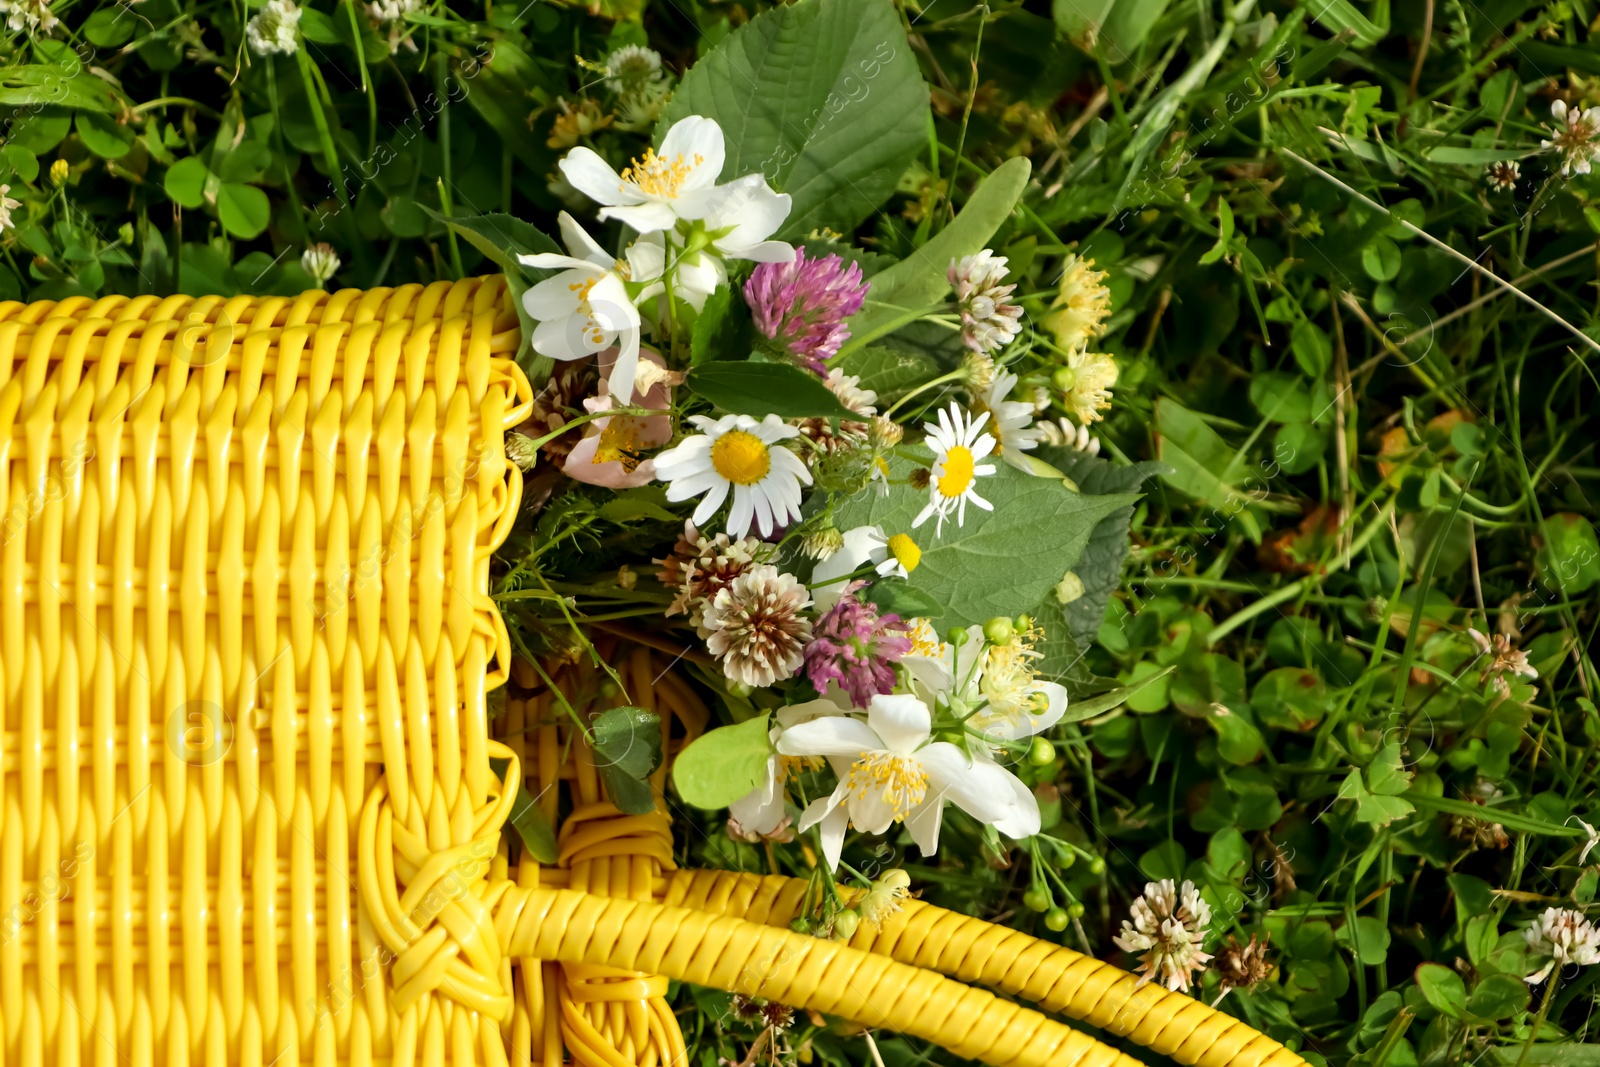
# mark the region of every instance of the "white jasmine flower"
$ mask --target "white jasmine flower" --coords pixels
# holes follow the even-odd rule
[[[746,571],[717,593],[704,610],[703,621],[709,651],[721,661],[727,678],[755,688],[764,688],[794,675],[802,664],[804,647],[812,635],[812,622],[800,613],[811,604],[806,588],[794,576],[778,571],[776,567],[763,564]]]
[[[342,261],[336,251],[330,244],[319,242],[307,248],[301,258],[301,267],[319,286],[326,283],[340,268]]]
[[[757,171],[716,187],[699,217],[714,249],[726,257],[760,262],[787,263],[794,259],[794,249],[789,243],[770,239],[786,219],[791,209],[791,198],[786,194],[779,194],[768,186],[763,175]]]
[[[1009,463],[1025,471],[1029,470],[1021,453],[1036,448],[1041,437],[1041,431],[1034,427],[1034,407],[1030,401],[1013,401],[1008,399],[1018,382],[1017,375],[1004,371],[998,371],[980,401],[990,415],[989,430],[996,439],[996,452]]]
[[[916,552],[916,560],[911,559],[910,552],[915,550],[914,542],[904,535],[888,538],[880,526],[863,525],[844,532],[839,549],[816,564],[812,574],[813,597],[819,614],[827,612],[837,602],[849,583],[847,576],[870,564],[880,576],[906,577],[920,559],[920,551]]]
[[[912,651],[900,661],[914,692],[929,704],[944,703],[966,717],[967,724],[992,744],[1018,740],[1047,730],[1062,719],[1068,706],[1068,693],[1059,683],[1038,678],[1033,666],[1043,655],[1033,648],[1029,634],[1018,633],[1005,645],[988,644],[980,626],[967,627],[965,641],[958,645],[940,639],[926,619],[913,620],[911,633]]]
[[[559,219],[564,243],[571,254],[542,253],[518,256],[519,263],[543,269],[561,269],[561,273],[535,284],[524,295],[522,303],[530,316],[539,321],[530,343],[535,351],[558,360],[581,359],[615,346],[620,350],[608,380],[610,393],[620,405],[632,401],[638,365],[641,321],[635,302],[660,291],[662,252],[659,240],[635,242],[620,261],[604,251],[567,212],[561,213]],[[638,296],[630,295],[628,283],[643,284]]]
[[[980,462],[994,451],[997,442],[982,428],[989,418],[987,411],[974,418],[953,401],[949,409],[939,411],[937,425],[925,424],[928,446],[935,452],[929,489],[931,500],[912,523],[916,529],[931,517],[937,516],[936,536],[942,534],[942,524],[952,511],[956,512],[957,526],[964,525],[965,509],[969,501],[983,510],[992,511],[993,505],[977,494],[974,487],[978,477],[995,474],[995,465]]]
[[[1584,967],[1600,962],[1600,930],[1577,910],[1552,908],[1547,910],[1523,932],[1531,952],[1540,957],[1548,957],[1549,961],[1542,969],[1526,978],[1528,984],[1536,984],[1547,978],[1555,970],[1569,963]]]
[[[1040,814],[1033,793],[1010,772],[990,762],[976,760],[952,743],[931,740],[931,715],[927,706],[914,695],[874,695],[864,721],[851,715],[821,718],[786,729],[777,741],[780,754],[828,757],[840,780],[834,792],[809,804],[798,825],[802,831],[820,825],[824,853],[831,870],[837,867],[847,827],[878,835],[901,821],[925,856],[936,853],[945,800],[952,801],[979,821],[994,826],[1009,837],[1021,839],[1039,832]]]
[[[298,24],[301,17],[301,9],[291,0],[268,0],[246,25],[246,36],[250,49],[258,55],[265,56],[276,54],[293,55],[299,50]]]
[[[776,442],[798,435],[800,431],[770,413],[761,422],[748,415],[729,414],[719,419],[696,415],[689,420],[702,431],[656,457],[657,479],[668,482],[667,499],[675,503],[705,494],[690,521],[702,526],[722,505],[731,492],[733,500],[726,528],[731,537],[745,537],[753,522],[766,537],[778,527],[800,519],[801,485],[811,485],[811,476],[805,465],[792,451]]]
[[[982,354],[998,350],[1015,338],[1020,331],[1021,306],[1002,302],[1016,289],[1014,284],[1002,284],[1007,274],[1007,257],[994,255],[989,248],[951,262],[946,276],[955,294],[962,324],[962,341],[971,351]]]
[[[0,185],[0,231],[13,228],[15,224],[11,214],[13,210],[21,206],[21,202],[7,195],[11,187],[7,184]]]
[[[1130,919],[1123,921],[1120,935],[1113,938],[1113,943],[1126,952],[1140,954],[1140,986],[1157,979],[1170,990],[1188,990],[1196,974],[1211,957],[1202,948],[1211,916],[1210,909],[1191,881],[1185,880],[1180,888],[1169,879],[1147,884],[1143,893],[1132,905]]]
[[[1558,152],[1561,158],[1559,172],[1564,177],[1590,173],[1592,161],[1600,158],[1600,108],[1569,108],[1565,100],[1556,100],[1551,107],[1551,116],[1554,124],[1549,138],[1541,141],[1541,148]]]
[[[637,45],[628,45],[609,53],[604,62],[605,84],[610,91],[617,93],[638,89],[662,79],[662,58],[658,52],[648,47]]]
[[[790,777],[808,765],[807,759],[781,755],[775,749],[768,759],[765,774],[761,783],[747,795],[729,805],[730,816],[745,831],[761,836],[772,834],[785,819],[786,784]],[[769,732],[769,741],[775,746],[784,729],[820,717],[845,714],[845,710],[827,698],[779,708],[773,715],[773,724]]]

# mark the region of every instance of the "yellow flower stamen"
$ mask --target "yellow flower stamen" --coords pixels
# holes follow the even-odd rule
[[[631,165],[623,170],[620,176],[625,184],[631,183],[647,196],[673,199],[677,197],[682,184],[705,159],[697,153],[689,164],[680,153],[669,160],[656,155],[653,148],[647,148],[642,156],[634,159]]]
[[[936,484],[939,493],[946,498],[953,499],[959,497],[973,485],[975,478],[975,459],[970,449],[963,445],[956,445],[947,452],[941,465],[942,470]]]
[[[911,654],[929,658],[939,658],[944,655],[945,645],[927,618],[914,619],[910,635],[912,646]]]
[[[880,794],[882,802],[892,810],[895,822],[900,822],[926,798],[929,778],[918,760],[881,750],[861,753],[851,766],[846,783],[847,789],[862,800],[875,791]]]
[[[771,467],[770,449],[766,443],[754,435],[742,430],[733,430],[724,434],[715,441],[711,449],[712,464],[717,473],[733,484],[746,486],[756,484],[766,477]]]
[[[617,416],[609,420],[606,426],[600,433],[592,463],[619,462],[628,473],[632,473],[642,460],[644,448],[639,430],[643,420],[627,416]]]
[[[905,570],[908,574],[914,571],[919,564],[922,554],[920,547],[906,533],[899,533],[889,538],[886,545],[897,561]]]

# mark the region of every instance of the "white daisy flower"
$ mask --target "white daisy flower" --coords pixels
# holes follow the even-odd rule
[[[813,599],[819,615],[831,609],[845,590],[849,582],[847,576],[869,564],[873,565],[879,576],[905,578],[920,560],[920,552],[906,534],[886,537],[881,526],[863,525],[844,532],[840,549],[816,564],[811,577]]]
[[[561,361],[583,358],[616,346],[620,350],[608,381],[610,393],[621,405],[632,401],[638,365],[641,321],[635,302],[659,292],[663,255],[659,239],[635,241],[621,261],[604,251],[567,212],[559,216],[563,240],[570,254],[544,253],[518,256],[519,262],[536,268],[561,269],[561,273],[537,283],[524,294],[523,303],[529,315],[539,321],[530,344],[541,354]],[[637,296],[630,295],[628,283],[645,283]]]
[[[971,757],[954,743],[931,740],[931,715],[926,704],[913,695],[893,694],[873,697],[865,721],[848,715],[820,718],[785,729],[776,742],[780,755],[828,757],[840,780],[833,793],[808,805],[798,825],[801,831],[820,825],[823,850],[831,870],[837,867],[847,827],[878,835],[901,821],[925,856],[936,853],[945,800],[952,801],[975,818],[1018,840],[1034,835],[1040,829],[1040,814],[1034,795],[1014,774],[992,763]]]
[[[935,456],[929,488],[931,499],[911,525],[916,529],[931,517],[937,516],[936,536],[942,535],[942,525],[951,512],[955,511],[958,526],[963,525],[966,506],[969,501],[983,510],[992,511],[993,505],[976,493],[974,488],[977,477],[995,474],[996,466],[980,462],[994,451],[997,441],[983,429],[990,415],[986,412],[974,418],[953,401],[950,408],[939,412],[937,425],[925,424],[928,445],[934,452]]]
[[[991,417],[989,428],[996,440],[996,450],[1005,461],[1017,468],[1032,473],[1030,468],[1021,453],[1036,448],[1043,433],[1034,426],[1034,405],[1028,401],[1007,400],[1020,379],[1014,374],[1000,370],[994,377],[981,399]]]
[[[791,450],[775,443],[798,435],[799,431],[771,413],[759,421],[748,415],[731,414],[718,419],[695,415],[689,420],[702,431],[656,457],[657,479],[668,483],[667,499],[673,503],[705,494],[691,520],[697,526],[705,525],[732,492],[733,501],[726,528],[731,537],[745,537],[754,522],[764,538],[778,527],[800,519],[801,485],[811,485],[812,478],[804,463]]]

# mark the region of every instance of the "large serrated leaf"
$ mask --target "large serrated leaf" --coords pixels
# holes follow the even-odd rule
[[[728,142],[722,181],[757,172],[793,199],[792,211],[779,237],[797,237],[824,226],[848,234],[892,193],[898,180],[927,139],[930,98],[894,8],[887,0],[814,0],[765,12],[738,29],[688,71],[663,114],[656,132],[658,143],[670,125],[692,114],[716,119]]]
[[[943,617],[932,620],[938,629],[981,623],[998,615],[1013,616],[1041,602],[1080,558],[1097,523],[1138,499],[1134,494],[1086,495],[1070,490],[1060,480],[1032,477],[1001,463],[995,475],[979,478],[975,490],[994,505],[993,513],[968,506],[964,526],[949,518],[939,536],[933,518],[913,531],[912,523],[928,501],[928,494],[903,484],[909,473],[909,462],[897,459],[891,469],[895,484],[887,495],[866,493],[841,505],[835,517],[841,530],[869,524],[880,525],[886,534],[909,533],[922,551],[920,563],[909,577],[909,585],[944,607]]]
[[[895,324],[940,300],[949,290],[947,271],[952,260],[981,251],[1013,210],[1025,187],[1032,168],[1027,157],[1014,157],[1001,165],[979,184],[955,219],[920,249],[872,277],[865,308],[850,320],[853,346],[888,333]]]

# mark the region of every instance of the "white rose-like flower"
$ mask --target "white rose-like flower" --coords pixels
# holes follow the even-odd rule
[[[609,391],[620,405],[632,401],[639,356],[641,317],[625,282],[648,283],[637,297],[642,300],[658,291],[663,258],[660,240],[635,242],[620,262],[603,250],[568,213],[562,212],[559,219],[563,240],[570,254],[544,253],[518,256],[519,262],[536,268],[561,270],[558,274],[534,285],[524,294],[523,303],[528,315],[539,321],[530,343],[535,351],[558,360],[580,359],[615,346],[620,350],[608,381]]]
[[[779,755],[775,750],[769,757],[762,782],[748,794],[729,805],[729,814],[743,830],[762,836],[772,833],[780,826],[785,815],[786,784],[791,774],[807,762],[802,758]],[[831,700],[819,699],[781,708],[773,714],[774,723],[769,731],[769,741],[775,746],[784,729],[818,718],[845,714],[845,710]]]
[[[1058,723],[1066,712],[1069,700],[1066,689],[1059,683],[1038,678],[1032,666],[1041,656],[1020,633],[1004,646],[987,643],[980,626],[968,626],[964,643],[957,645],[940,640],[925,618],[912,621],[912,651],[900,660],[913,692],[928,703],[961,704],[968,714],[967,725],[992,744],[1016,741],[1043,732]]]
[[[925,702],[910,694],[875,695],[870,704],[865,722],[853,716],[831,716],[796,725],[783,731],[777,744],[780,755],[828,757],[840,780],[834,792],[809,804],[798,825],[801,831],[820,825],[822,847],[830,869],[837,867],[848,826],[877,835],[901,821],[925,856],[937,852],[944,803],[950,800],[978,820],[1017,840],[1034,835],[1040,828],[1040,814],[1034,795],[1014,774],[991,762],[973,758],[953,743],[931,740],[931,715]]]
[[[649,148],[620,174],[592,150],[581,146],[573,149],[559,164],[562,173],[573,187],[603,206],[598,216],[603,220],[616,218],[643,234],[672,229],[678,220],[702,218],[711,203],[713,189],[725,162],[725,141],[719,125],[712,119],[692,116],[673,125],[663,139],[660,154]]]

